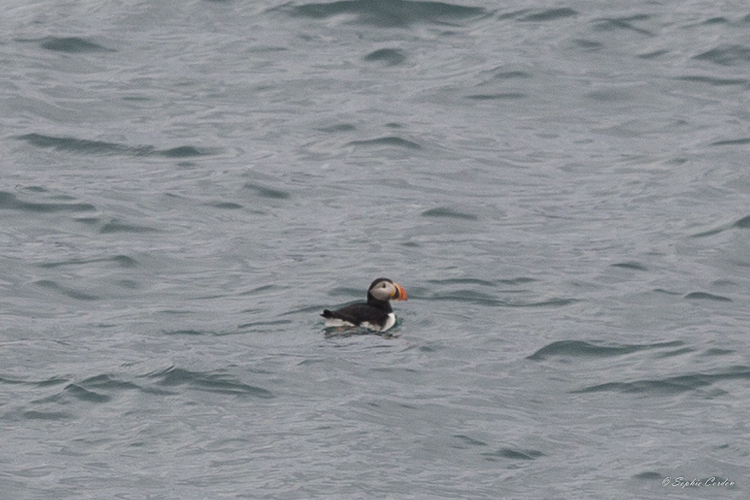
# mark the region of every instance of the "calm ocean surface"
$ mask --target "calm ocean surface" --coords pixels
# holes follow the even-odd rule
[[[268,0],[47,1],[9,0],[0,7],[0,319],[0,498],[15,499],[616,499],[745,499],[750,495],[750,8],[741,2],[531,0],[502,5],[488,0],[279,2]],[[369,282],[383,275],[403,284],[411,300],[393,305],[400,320],[390,336],[326,334],[319,311],[363,299]]]

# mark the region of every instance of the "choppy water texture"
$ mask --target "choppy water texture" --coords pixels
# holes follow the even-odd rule
[[[8,1],[0,8],[1,244],[0,483],[7,498],[293,499],[332,498],[622,499],[747,498],[750,488],[749,171],[750,7],[738,2],[522,2],[507,7],[485,0],[413,1],[408,0],[67,2]],[[361,299],[370,281],[384,275],[404,285],[411,300],[395,305],[399,320],[391,336],[325,334],[319,311]]]

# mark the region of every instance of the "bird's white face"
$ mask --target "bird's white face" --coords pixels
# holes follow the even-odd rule
[[[377,282],[374,287],[370,289],[370,293],[377,299],[382,301],[395,300],[406,300],[407,296],[405,291],[401,286],[391,282],[385,281]]]

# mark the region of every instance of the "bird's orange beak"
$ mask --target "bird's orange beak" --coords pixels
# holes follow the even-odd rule
[[[408,295],[403,287],[395,283],[393,283],[396,289],[392,297],[393,300],[401,301],[405,301],[408,299]]]

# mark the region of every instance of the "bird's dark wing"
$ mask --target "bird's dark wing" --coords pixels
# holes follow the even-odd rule
[[[377,324],[381,325],[385,323],[388,317],[388,313],[365,304],[354,304],[335,311],[326,310],[320,315],[326,318],[335,318],[343,320],[358,326],[363,322],[367,321],[373,324]]]
[[[354,318],[341,313],[341,311],[332,311],[325,309],[321,315],[325,318],[330,319],[338,319],[357,325],[358,323]]]

